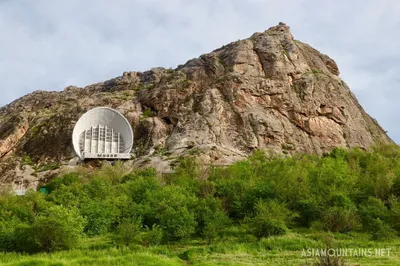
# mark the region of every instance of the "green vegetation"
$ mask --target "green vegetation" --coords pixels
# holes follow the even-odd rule
[[[42,172],[52,170],[58,169],[60,166],[61,165],[57,162],[50,162],[52,163],[45,164],[41,166],[37,169],[37,172]]]
[[[191,82],[188,78],[184,78],[186,79],[182,80],[180,84],[181,84],[181,89],[186,89],[190,87],[191,83]]]
[[[313,69],[311,70],[314,75],[321,74],[323,74],[323,71],[319,69]]]
[[[141,117],[143,119],[150,118],[148,117],[153,117],[154,115],[153,111],[149,108],[147,109],[145,109],[142,114]]]
[[[288,50],[284,49],[283,48],[282,54],[285,55],[290,61],[290,55]]]
[[[11,265],[255,265],[330,265],[321,263],[327,258],[302,258],[303,249],[318,248],[391,248],[391,256],[379,257],[344,257],[345,262],[366,265],[399,265],[400,231],[400,148],[394,145],[376,146],[372,151],[334,149],[331,153],[320,157],[309,155],[298,155],[289,158],[277,157],[270,158],[260,151],[255,152],[250,158],[227,167],[211,167],[207,169],[188,158],[183,158],[172,174],[158,175],[154,169],[146,168],[128,172],[119,162],[115,166],[105,165],[97,171],[71,173],[58,177],[46,185],[47,195],[32,191],[22,198],[6,193],[0,194],[0,251],[5,252],[0,258],[0,264]]]
[[[143,84],[145,83],[140,83],[137,85],[129,85],[129,90],[137,91],[144,90],[150,90],[154,88],[156,86],[153,84],[149,83]]]
[[[21,159],[20,163],[21,167],[26,165],[33,166],[34,166],[34,163],[30,156],[27,155],[23,155],[21,158]]]

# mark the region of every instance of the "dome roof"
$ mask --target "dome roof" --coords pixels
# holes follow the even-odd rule
[[[106,107],[98,107],[87,112],[79,119],[74,128],[72,137],[74,150],[81,160],[94,158],[99,159],[130,159],[130,154],[133,144],[133,133],[131,125],[121,113],[113,109]]]

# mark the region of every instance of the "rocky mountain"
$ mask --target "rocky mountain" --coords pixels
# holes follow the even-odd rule
[[[173,69],[155,68],[145,72],[125,72],[122,76],[82,88],[71,86],[60,92],[37,91],[21,98],[0,109],[0,180],[4,183],[11,183],[22,176],[32,185],[56,173],[75,157],[71,142],[71,136],[74,125],[81,115],[89,109],[100,106],[109,106],[122,112],[132,124],[135,134],[134,141],[133,160],[126,163],[135,165],[150,164],[162,171],[167,171],[170,164],[181,155],[196,155],[205,162],[224,165],[246,157],[258,148],[277,154],[311,153],[322,154],[337,146],[367,148],[376,142],[392,142],[377,122],[366,113],[343,80],[339,76],[339,70],[334,60],[306,44],[294,39],[288,26],[281,23],[261,33],[255,33],[249,38],[231,43]]]

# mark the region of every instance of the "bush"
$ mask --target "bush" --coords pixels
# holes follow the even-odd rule
[[[221,202],[217,199],[211,196],[205,198],[200,200],[199,201],[196,207],[196,220],[198,225],[197,230],[198,234],[206,238],[210,242],[220,236],[223,231],[230,223],[229,219],[222,208]]]
[[[14,219],[24,223],[31,224],[34,220],[37,212],[39,212],[47,208],[52,204],[46,201],[44,195],[32,191],[28,191],[28,193],[24,197],[20,197],[13,195],[0,195],[0,220],[8,221]]]
[[[105,201],[94,200],[90,200],[87,202],[82,204],[81,211],[82,215],[87,221],[85,228],[85,232],[89,235],[93,236],[96,235],[100,235],[109,232],[112,228],[113,225],[117,223],[120,211],[115,205],[109,202]]]
[[[349,208],[349,209],[342,207],[335,206],[330,208],[329,208],[323,212],[322,221],[321,221],[323,229],[328,230],[334,232],[346,233],[350,231],[359,229],[360,225],[357,214],[356,208]]]
[[[400,177],[397,177],[393,182],[392,188],[392,192],[394,196],[399,197],[400,197]]]
[[[371,221],[370,220],[370,225],[369,227],[371,231],[372,237],[375,240],[383,240],[393,238],[395,235],[395,231],[386,223],[378,218],[375,219]]]
[[[56,250],[69,249],[75,246],[83,233],[83,229],[86,221],[80,216],[78,211],[73,209],[68,210],[60,206],[52,206],[52,207],[38,215],[34,222],[30,231],[36,244],[38,245],[38,249],[42,251],[52,251]]]
[[[244,218],[245,225],[248,229],[251,232],[258,238],[271,236],[274,235],[282,235],[286,233],[288,229],[287,224],[291,219],[292,215],[290,211],[283,205],[274,200],[264,201],[260,200],[255,207],[255,212],[254,216]]]
[[[393,229],[394,228],[399,234],[400,232],[400,202],[397,198],[391,197],[389,203],[390,201],[390,223]]]
[[[327,155],[330,157],[335,158],[339,158],[347,160],[348,158],[348,151],[342,148],[336,147]]]
[[[359,209],[360,214],[364,228],[368,231],[372,232],[377,230],[376,226],[376,219],[379,219],[379,224],[383,222],[388,221],[390,215],[389,211],[382,201],[380,199],[373,197],[369,197],[368,200],[360,204]]]
[[[183,207],[174,208],[169,207],[159,215],[160,222],[160,226],[162,227],[167,239],[172,240],[176,240],[189,237],[195,233],[197,222],[196,224],[194,213],[190,212],[187,208]]]
[[[141,219],[136,219],[138,220],[126,221],[121,223],[117,228],[116,232],[113,236],[114,242],[120,245],[122,245],[129,246],[129,245],[134,243],[138,243],[140,239],[140,234],[142,227]]]
[[[154,193],[161,188],[159,183],[155,177],[155,173],[154,169],[145,169],[145,170],[133,173],[132,175],[127,175],[122,179],[123,183],[122,187],[124,192],[133,202],[137,203],[141,203],[148,200],[149,193]]]
[[[209,243],[221,236],[223,231],[226,227],[226,226],[229,222],[226,220],[226,216],[222,216],[220,212],[212,219],[206,219],[205,223],[205,227],[203,228],[202,235],[208,242]]]
[[[18,220],[14,219],[15,220],[7,221],[0,221],[0,251],[3,252],[15,251],[17,248],[16,249],[16,244],[15,231],[20,222]]]
[[[72,184],[79,182],[79,174],[77,173],[69,173],[65,175],[64,176],[58,177],[54,179],[49,183],[44,186],[44,188],[46,188],[47,193],[50,193],[55,190],[60,188],[63,184],[65,186],[69,186]]]
[[[163,238],[163,232],[161,228],[157,225],[153,225],[152,228],[147,227],[147,226],[143,228],[141,218],[137,218],[130,221],[125,221],[118,225],[116,232],[113,235],[113,239],[116,244],[121,245],[128,246],[140,244],[144,246],[150,246],[159,245]]]
[[[31,225],[21,223],[16,225],[14,229],[14,247],[13,251],[32,253],[34,252],[45,251],[40,245],[40,244],[37,240],[37,233],[39,232],[35,232]],[[68,248],[67,246],[66,249]]]
[[[320,204],[316,199],[312,198],[309,199],[300,200],[297,205],[297,208],[299,215],[296,220],[299,224],[299,225],[303,226],[310,227],[312,223],[313,222],[321,218],[321,211],[322,207],[318,205]]]
[[[72,183],[67,186],[66,185],[62,185],[56,189],[55,190],[51,190],[51,194],[47,195],[47,200],[54,203],[58,205],[61,205],[68,208],[73,208],[80,205],[81,202],[86,200],[85,197],[86,197],[85,193],[83,193],[81,184],[77,183]]]
[[[132,173],[130,173],[122,177],[121,182],[121,183],[125,183],[130,181],[134,181],[140,178],[143,178],[153,180],[157,175],[157,173],[155,169],[146,167],[147,168],[139,169]]]
[[[140,238],[140,243],[145,246],[153,246],[161,244],[161,243],[163,239],[163,230],[157,225],[153,225],[152,228],[146,227],[145,228],[143,232],[141,233]]]
[[[332,195],[329,199],[327,204],[332,207],[326,207],[322,212],[321,222],[323,229],[328,230],[334,232],[338,232],[345,233],[350,231],[355,230],[360,228],[360,224],[356,206],[351,200],[350,198],[342,193],[337,193]]]
[[[167,186],[149,195],[148,204],[149,204],[147,210],[151,212],[147,214],[149,220],[153,220],[152,224],[144,224],[150,226],[157,223],[162,228],[165,236],[169,240],[175,240],[189,237],[190,236],[195,233],[197,224],[195,217],[195,213],[191,210],[194,210],[196,205],[197,199],[193,194],[181,187],[170,185],[172,186]]]

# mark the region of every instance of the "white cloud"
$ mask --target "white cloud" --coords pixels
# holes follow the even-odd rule
[[[72,0],[64,1],[42,0],[30,1],[29,0],[0,1],[0,30],[2,37],[0,44],[0,65],[1,91],[0,106],[37,89],[60,90],[71,84],[81,86],[115,77],[127,70],[145,70],[156,66],[173,67],[201,54],[212,50],[232,41],[249,37],[253,32],[262,31],[282,21],[290,25],[294,36],[336,59],[344,80],[349,84],[366,110],[384,126],[395,140],[400,140],[400,131],[397,127],[396,113],[400,111],[396,99],[399,94],[396,89],[399,85],[400,57],[398,50],[400,46],[400,37],[397,33],[400,25],[400,2],[396,0],[358,0],[350,1],[288,0],[283,2],[276,0],[209,0],[197,1],[175,0],[96,0]]]

